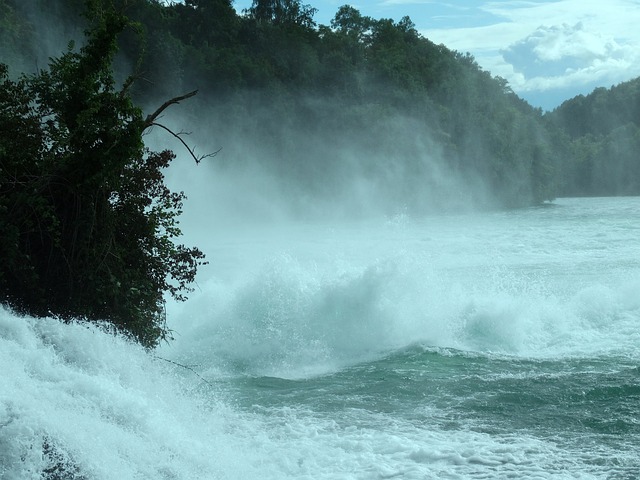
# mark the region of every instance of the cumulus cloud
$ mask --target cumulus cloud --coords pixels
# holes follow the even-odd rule
[[[584,93],[597,86],[607,86],[640,76],[640,12],[638,0],[609,0],[605,2],[586,2],[582,0],[486,1],[478,7],[490,16],[481,25],[471,23],[461,28],[422,30],[423,35],[462,52],[471,52],[482,67],[494,74],[506,78],[516,92],[529,99],[535,99],[535,94],[553,90],[566,91],[567,98],[578,93]],[[541,105],[546,108],[556,105]]]
[[[581,21],[573,25],[564,24],[549,27],[543,26],[539,27],[532,33],[501,51],[503,59],[513,67],[515,72],[520,72],[528,78],[570,75],[581,70],[594,70],[594,66],[605,71],[607,64],[614,69],[620,69],[620,60],[624,60],[630,53],[614,39],[595,32],[587,31]]]
[[[536,30],[534,34],[524,39],[524,44],[529,40],[533,41],[533,51],[539,60],[548,61],[557,61],[567,58],[574,58],[588,61],[598,58],[603,58],[619,48],[614,40],[606,38],[596,33],[585,31],[582,21],[572,26],[565,24],[548,28],[542,27]]]
[[[535,31],[501,51],[505,63],[511,66],[513,71],[509,77],[514,89],[525,97],[550,91],[567,92],[566,99],[578,93],[587,93],[597,86],[609,86],[640,75],[640,53],[633,44],[593,30],[588,30],[581,21],[573,25],[566,24],[538,27]]]

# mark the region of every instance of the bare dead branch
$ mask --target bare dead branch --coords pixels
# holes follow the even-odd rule
[[[190,98],[196,95],[198,91],[194,89],[194,91],[188,93],[168,100],[161,105],[156,111],[146,117],[144,125],[144,130],[154,124],[155,121],[162,112],[171,105],[177,104],[183,100]]]
[[[169,128],[159,123],[153,122],[147,126],[157,126],[165,130],[181,142],[193,158],[198,165],[203,159],[216,156],[222,149],[221,148],[214,152],[208,154],[197,156],[195,152],[195,149],[191,147],[183,140],[182,136],[190,134],[183,131],[177,133],[173,131]]]

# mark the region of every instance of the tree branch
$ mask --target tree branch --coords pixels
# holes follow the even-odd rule
[[[159,359],[190,371],[196,375],[202,381],[210,386],[213,386],[213,384],[207,380],[190,366],[181,364],[172,360],[164,358],[154,354],[151,354],[152,358]]]
[[[144,125],[144,129],[146,129],[156,123],[154,123],[158,116],[168,107],[173,104],[177,104],[181,101],[192,97],[196,95],[198,91],[194,89],[194,91],[188,93],[168,100],[161,105],[156,111],[146,117]]]
[[[128,90],[134,82],[135,82],[136,78],[134,75],[130,75],[125,81],[121,90],[119,93],[120,98],[123,98],[128,92]]]
[[[188,135],[188,132],[180,132],[176,133],[169,128],[159,123],[151,122],[147,127],[153,126],[157,126],[165,130],[181,142],[183,145],[194,159],[198,165],[203,159],[216,156],[222,149],[221,147],[216,151],[211,153],[199,156],[195,155],[195,150],[188,145],[182,138],[182,135]]]

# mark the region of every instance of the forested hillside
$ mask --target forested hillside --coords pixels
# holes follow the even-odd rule
[[[182,300],[203,261],[202,251],[175,244],[184,193],[174,193],[165,185],[163,172],[175,157],[154,129],[178,145],[177,155],[195,158],[210,191],[225,188],[231,201],[219,206],[214,195],[200,199],[203,208],[229,209],[228,216],[238,215],[242,205],[269,222],[271,210],[287,218],[356,217],[528,206],[562,195],[640,194],[640,79],[577,97],[544,115],[514,94],[505,81],[482,70],[470,55],[455,52],[420,35],[410,19],[372,19],[350,6],[340,7],[330,25],[316,25],[313,7],[296,0],[255,0],[252,7],[239,15],[228,0],[190,0],[170,4],[153,0],[0,0],[0,243],[4,259],[0,271],[0,301],[31,315],[109,321],[149,348],[171,335],[164,322],[164,295]],[[197,95],[174,116],[164,118],[165,108]],[[223,151],[215,159],[193,153],[196,146],[202,152]]]
[[[566,101],[562,105],[546,116],[552,127],[564,132],[567,151],[566,159],[561,165],[561,174],[563,178],[561,195],[640,195],[640,78],[609,88],[599,88],[586,96],[581,95]]]
[[[296,1],[256,0],[250,10],[237,14],[230,0],[192,0],[168,4],[154,0],[117,0],[117,8],[139,23],[138,32],[130,29],[120,38],[120,78],[133,73],[139,76],[132,93],[139,104],[150,106],[163,99],[198,88],[200,101],[186,107],[195,143],[203,143],[208,150],[224,147],[216,166],[235,170],[258,164],[261,173],[277,184],[285,202],[296,214],[311,215],[334,202],[351,215],[379,209],[390,212],[529,205],[560,195],[611,195],[640,193],[639,131],[640,95],[638,80],[569,100],[547,115],[518,98],[504,81],[482,70],[470,55],[452,51],[419,35],[408,16],[398,20],[369,18],[350,6],[340,7],[330,25],[316,25],[313,6]],[[44,67],[47,57],[63,52],[71,39],[82,43],[84,0],[0,0],[0,52],[12,75]]]
[[[470,55],[454,52],[421,36],[408,16],[398,20],[369,18],[351,6],[340,7],[330,25],[316,25],[313,7],[297,1],[256,0],[250,9],[238,15],[229,0],[192,0],[168,5],[154,0],[117,0],[118,7],[140,24],[138,32],[128,31],[121,39],[123,78],[133,70],[142,80],[134,85],[133,95],[143,106],[197,88],[200,100],[188,107],[194,143],[211,142],[207,149],[224,148],[215,165],[235,170],[256,164],[264,175],[274,179],[287,205],[295,214],[312,215],[331,207],[351,216],[372,210],[391,213],[399,211],[421,212],[448,209],[530,205],[555,197],[557,161],[554,144],[540,112],[516,96],[504,81],[482,70]],[[81,33],[83,2],[79,0],[1,0],[4,28],[3,51],[11,53],[6,58],[21,68],[38,63],[37,55],[52,54],[53,28],[59,26],[57,50],[61,49],[61,38]]]

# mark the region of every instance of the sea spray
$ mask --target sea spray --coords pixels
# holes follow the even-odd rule
[[[460,266],[452,263],[444,251],[445,262],[419,251],[376,251],[371,261],[344,253],[323,256],[322,262],[304,256],[304,252],[274,253],[258,259],[246,275],[240,272],[230,281],[213,280],[202,284],[202,290],[193,302],[181,307],[180,316],[188,322],[174,326],[178,334],[174,343],[166,347],[166,353],[182,362],[199,364],[218,372],[296,378],[332,372],[344,367],[377,358],[390,351],[416,344],[455,348],[468,351],[501,353],[541,358],[634,350],[639,334],[636,330],[638,313],[634,298],[640,284],[632,278],[622,278],[608,285],[568,286],[548,265],[533,272],[502,265]],[[318,242],[314,246],[316,256],[323,245]],[[308,235],[317,238],[312,230]]]
[[[217,260],[205,270],[192,297],[186,304],[167,304],[168,318],[176,340],[151,353],[91,326],[20,317],[7,310],[0,311],[0,479],[41,478],[43,471],[91,479],[150,478],[300,479],[445,478],[637,478],[640,473],[636,447],[640,441],[640,353],[640,246],[638,242],[638,199],[563,199],[554,207],[470,216],[436,216],[423,219],[401,218],[380,222],[244,226],[235,230],[212,231],[207,248]]]
[[[85,324],[64,324],[54,319],[36,319],[20,317],[3,308],[0,312],[0,364],[4,373],[0,377],[0,479],[45,479],[47,472],[55,478],[102,479],[131,478],[183,479],[204,478],[256,478],[250,462],[239,462],[234,442],[227,434],[230,422],[242,423],[234,412],[211,396],[204,399],[192,393],[200,380],[187,377],[174,366],[158,360],[138,346]]]

